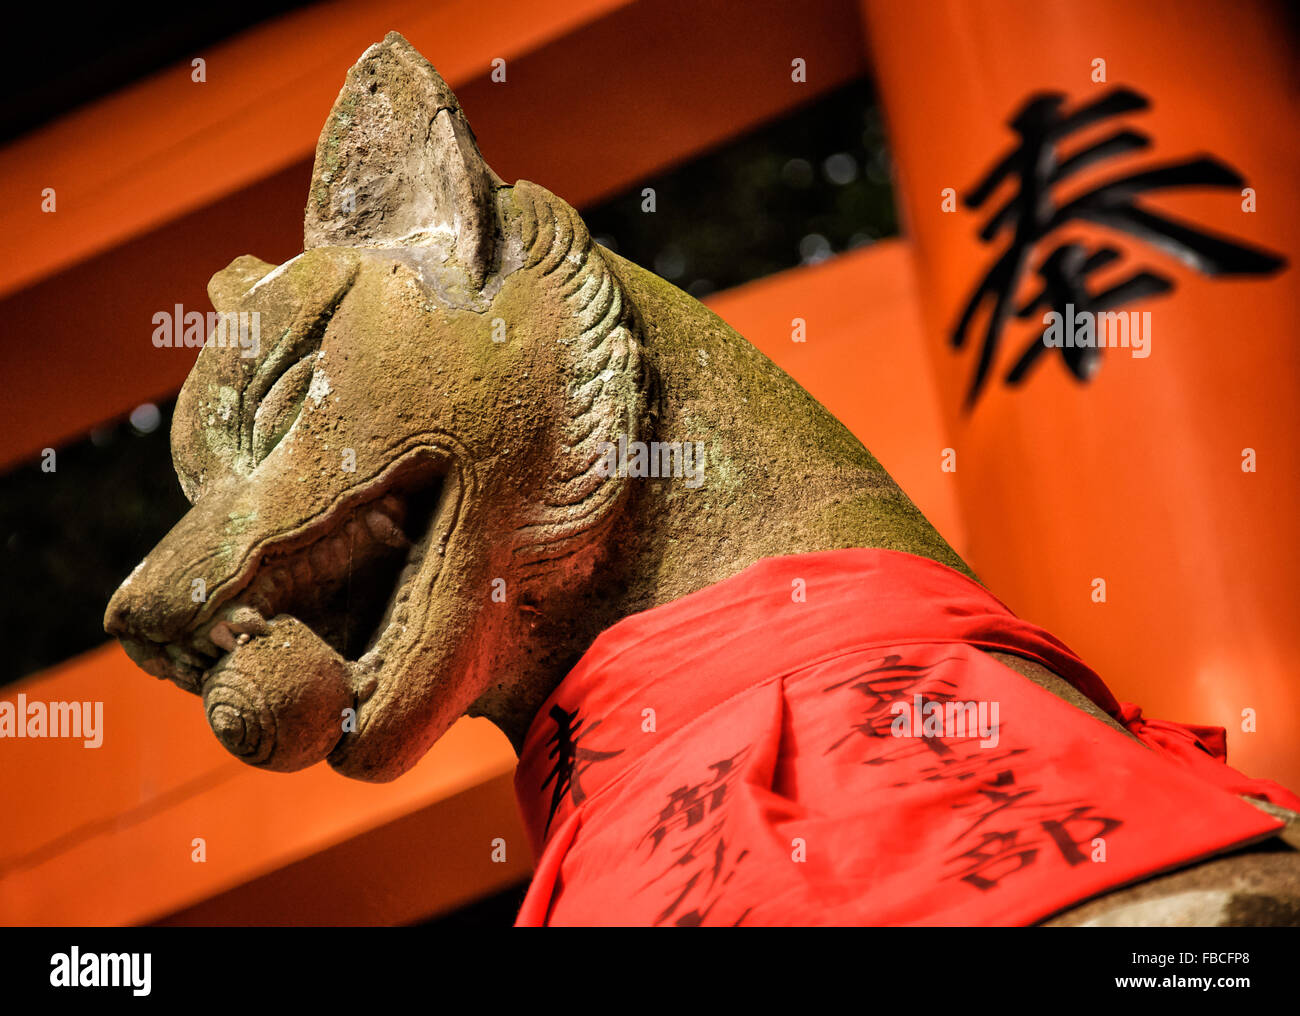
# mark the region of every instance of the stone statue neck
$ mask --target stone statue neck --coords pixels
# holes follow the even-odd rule
[[[630,458],[637,451],[624,439],[618,456],[629,469],[629,491],[619,517],[603,537],[590,577],[581,583],[564,583],[549,596],[532,635],[542,643],[563,647],[545,660],[522,660],[510,685],[478,702],[470,714],[490,716],[518,749],[538,708],[600,633],[626,616],[667,603],[733,576],[763,558],[853,547],[878,547],[917,554],[972,574],[860,442],[797,384],[729,326],[690,297],[642,269],[608,252],[602,252],[640,314],[642,343],[653,380],[651,424],[638,438],[643,456],[661,468],[639,474]]]
[[[972,574],[863,445],[800,386],[722,320],[687,295],[635,265],[607,254],[643,321],[642,338],[656,385],[649,454],[657,463],[685,461],[688,452],[696,474],[635,479],[620,551],[637,550],[639,559],[629,607],[645,609],[729,577],[763,557],[851,547],[879,547],[915,553]]]

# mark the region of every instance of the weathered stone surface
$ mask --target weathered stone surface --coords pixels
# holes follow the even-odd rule
[[[472,285],[480,288],[493,260],[497,229],[491,194],[503,184],[480,157],[473,133],[452,92],[430,64],[397,33],[390,33],[382,42],[372,46],[352,68],[319,139],[305,221],[305,249],[328,246],[399,247],[434,247],[455,258]]]
[[[171,436],[176,470],[193,508],[123,584],[108,607],[105,625],[144,670],[204,696],[209,721],[224,745],[253,765],[290,770],[323,760],[354,779],[389,781],[413,765],[459,716],[490,716],[518,746],[538,706],[597,635],[620,618],[679,597],[735,574],[765,556],[850,547],[901,549],[970,572],[862,445],[807,393],[709,310],[660,278],[596,245],[574,209],[527,180],[507,187],[484,163],[454,96],[428,62],[392,33],[354,65],[320,138],[306,215],[304,253],[279,268],[245,256],[214,276],[208,290],[217,309],[260,315],[258,355],[205,347],[178,400]],[[620,441],[700,442],[706,454],[698,483],[604,476],[602,447]],[[1278,899],[1300,896],[1295,870],[1270,861],[1262,876]],[[1069,700],[1060,678],[1029,665],[1020,672]]]

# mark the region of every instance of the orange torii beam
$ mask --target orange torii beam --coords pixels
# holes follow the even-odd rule
[[[152,314],[175,305],[206,311],[206,280],[242,253],[282,262],[301,250],[302,205],[318,128],[342,81],[341,71],[389,29],[398,29],[433,58],[474,118],[485,157],[509,180],[527,174],[579,207],[598,200],[864,73],[866,64],[853,0],[813,0],[796,8],[770,0],[699,5],[677,0],[631,5],[615,0],[579,0],[560,6],[509,0],[485,8],[468,0],[451,0],[410,13],[402,3],[324,5],[288,15],[203,53],[208,81],[194,84],[188,62],[72,114],[0,151],[0,185],[7,194],[31,196],[0,207],[0,316],[10,337],[0,428],[6,437],[0,465],[11,465],[180,388],[195,351],[153,348]],[[807,83],[791,81],[791,53],[808,61]],[[41,213],[41,192],[54,186],[57,212]],[[505,83],[489,78],[495,58],[507,60]]]

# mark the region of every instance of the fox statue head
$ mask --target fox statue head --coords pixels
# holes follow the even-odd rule
[[[763,556],[860,545],[901,549],[965,568],[861,444],[803,390],[695,299],[594,243],[575,209],[535,183],[505,184],[484,162],[457,99],[429,63],[394,32],[353,66],[318,142],[305,220],[305,252],[278,267],[246,255],[212,277],[208,294],[221,314],[249,314],[259,324],[257,352],[211,343],[202,350],[176,404],[171,437],[175,468],[192,508],[124,582],[108,606],[104,625],[143,670],[202,696],[209,724],[225,748],[250,764],[287,772],[322,760],[350,777],[381,782],[405,772],[461,714],[489,716],[518,744],[539,705],[602,629],[626,616],[735,574]]]

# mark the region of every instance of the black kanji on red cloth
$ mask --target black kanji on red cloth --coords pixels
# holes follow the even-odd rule
[[[978,234],[985,244],[1010,229],[1009,243],[974,290],[951,335],[952,346],[962,348],[976,312],[991,302],[985,333],[966,398],[966,410],[971,409],[984,387],[1010,314],[1024,320],[1050,306],[1057,314],[1110,312],[1119,305],[1171,291],[1171,279],[1143,268],[1099,291],[1087,285],[1090,276],[1120,259],[1120,251],[1108,245],[1090,249],[1077,242],[1062,242],[1046,253],[1034,268],[1043,282],[1038,291],[1017,308],[1017,291],[1039,244],[1050,245],[1049,234],[1070,223],[1084,221],[1130,235],[1208,276],[1273,274],[1287,262],[1271,252],[1215,234],[1155,212],[1134,200],[1143,193],[1185,187],[1240,188],[1245,181],[1234,169],[1208,154],[1115,177],[1060,204],[1052,189],[1088,166],[1151,146],[1150,136],[1130,128],[1119,129],[1065,154],[1056,149],[1069,136],[1110,119],[1149,108],[1149,100],[1133,90],[1121,87],[1067,112],[1062,93],[1032,94],[1008,123],[1021,139],[962,199],[967,208],[980,209],[1006,180],[1016,181],[1016,191],[992,213]],[[1003,380],[1010,385],[1019,384],[1045,351],[1055,347],[1076,379],[1089,381],[1099,365],[1100,346],[1047,346],[1041,333],[1036,333]]]
[[[947,661],[949,657],[924,665],[904,664],[902,655],[890,654],[872,662],[871,667],[824,687],[823,693],[831,693],[847,686],[864,698],[867,706],[865,713],[846,733],[826,749],[826,754],[837,751],[856,735],[875,740],[888,748],[870,752],[863,760],[864,765],[884,765],[918,753],[929,752],[945,756],[952,750],[951,739],[940,737],[928,737],[900,740],[891,736],[896,704],[910,705],[914,694],[922,694],[923,701],[945,704],[954,700],[955,684],[947,679],[931,676],[936,667]]]
[[[971,822],[954,838],[953,845],[966,848],[945,862],[954,869],[946,878],[957,878],[983,891],[996,889],[1003,879],[1035,864],[1043,847],[1054,846],[1067,865],[1074,866],[1089,860],[1089,854],[1079,848],[1116,831],[1125,824],[1120,819],[1094,813],[1097,806],[1077,800],[1043,799],[1040,786],[1020,784],[1014,771],[992,758],[984,760],[984,778],[951,807],[966,813]],[[984,823],[994,818],[1002,828],[987,828]]]
[[[641,842],[652,841],[651,854],[655,851],[667,834],[675,828],[688,829],[697,825],[720,808],[725,801],[727,791],[740,773],[739,764],[750,750],[747,746],[731,756],[709,764],[712,776],[698,783],[680,786],[670,792],[667,802],[659,812],[653,828],[643,837]]]
[[[554,759],[554,765],[541,787],[543,791],[554,781],[549,812],[543,835],[549,834],[549,827],[566,793],[569,794],[574,805],[580,805],[587,797],[581,785],[581,777],[593,764],[618,756],[624,749],[602,751],[580,746],[580,742],[596,730],[601,721],[594,722],[583,728],[585,721],[580,720],[578,711],[570,713],[556,703],[547,714],[557,727],[547,743],[551,746],[547,757]]]
[[[1005,880],[1031,868],[1054,849],[1070,867],[1089,859],[1085,846],[1122,828],[1122,819],[1096,813],[1098,806],[1077,798],[1046,793],[1040,784],[1025,781],[1016,770],[1033,769],[1039,749],[1025,746],[987,750],[979,733],[895,737],[892,728],[895,705],[920,697],[923,701],[947,704],[957,700],[957,684],[943,676],[940,665],[958,657],[946,657],[928,664],[908,664],[900,654],[889,654],[868,662],[866,668],[822,688],[824,694],[850,690],[866,702],[866,713],[824,751],[826,755],[843,749],[856,753],[864,766],[894,766],[927,751],[932,755],[907,779],[887,784],[894,789],[938,783],[953,787],[947,808],[960,819],[943,862],[945,879],[958,879],[983,892],[997,889]],[[663,818],[676,818],[685,806],[699,804],[699,796],[687,793],[663,811]]]
[[[749,751],[748,747],[709,765],[711,775],[698,783],[682,785],[669,792],[667,802],[659,811],[651,828],[639,841],[638,846],[650,841],[649,859],[667,838],[671,859],[661,871],[644,885],[643,889],[671,875],[675,877],[668,890],[671,897],[653,923],[658,926],[671,918],[676,926],[699,926],[709,918],[748,850],[739,850],[727,839],[724,807],[728,792],[742,772],[741,764]],[[731,924],[739,926],[752,908],[746,908]]]

